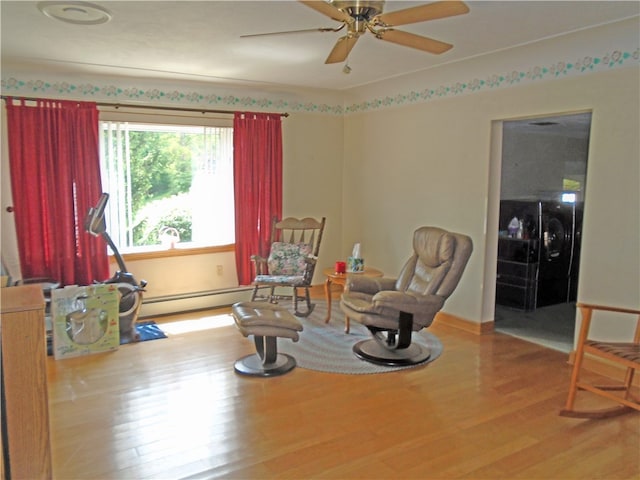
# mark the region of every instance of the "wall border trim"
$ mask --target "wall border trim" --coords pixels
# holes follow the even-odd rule
[[[31,78],[15,73],[4,74],[0,86],[3,95],[20,96],[33,96],[90,101],[111,100],[142,102],[151,105],[158,105],[222,107],[231,109],[301,113],[313,113],[333,115],[349,115],[426,102],[463,95],[511,87],[533,82],[555,80],[577,75],[589,74],[616,68],[640,65],[640,47],[634,50],[614,49],[602,55],[594,56],[587,55],[571,60],[562,60],[544,65],[535,65],[520,69],[513,69],[491,74],[462,79],[431,86],[427,85],[404,92],[376,97],[344,105],[325,103],[315,103],[310,92],[305,99],[278,97],[271,98],[265,93],[249,93],[240,95],[223,91],[193,90],[186,89],[182,91],[172,87],[165,89],[154,86],[146,88],[135,83],[129,85],[88,81],[76,83],[66,80]],[[346,90],[345,99],[350,94]]]

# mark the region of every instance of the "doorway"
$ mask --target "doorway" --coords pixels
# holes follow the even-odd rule
[[[582,227],[591,118],[589,113],[581,113],[503,122],[500,202],[495,305],[495,330],[569,353],[572,349],[576,319],[575,302],[577,297]]]

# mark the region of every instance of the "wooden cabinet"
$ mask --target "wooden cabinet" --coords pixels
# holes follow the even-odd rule
[[[52,479],[47,381],[46,370],[46,347],[44,314],[45,304],[42,289],[39,285],[26,285],[1,289],[0,343],[2,362],[2,416],[3,476],[13,479]]]

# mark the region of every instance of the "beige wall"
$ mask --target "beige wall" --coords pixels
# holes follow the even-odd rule
[[[362,243],[366,263],[395,275],[410,252],[412,232],[417,226],[431,224],[466,233],[474,240],[474,252],[459,287],[445,307],[445,311],[473,322],[493,320],[497,208],[488,208],[499,192],[500,172],[499,132],[493,132],[494,142],[492,154],[492,125],[499,130],[500,120],[592,110],[593,117],[588,168],[581,266],[578,297],[582,301],[637,307],[640,301],[639,157],[639,71],[636,67],[461,96],[399,108],[347,116],[345,120],[345,140],[343,246],[345,251],[356,241]]]
[[[523,132],[512,132],[505,132],[503,142],[501,188],[501,199],[544,198],[558,198],[552,195],[563,190],[563,180],[570,179],[577,181],[582,187],[585,183],[585,173],[580,171],[586,168],[589,140],[588,135],[583,138],[572,137],[568,134],[550,134],[527,131]],[[569,115],[558,118],[564,119],[573,117]]]
[[[283,212],[285,216],[301,217],[308,216],[317,218],[326,217],[326,224],[319,257],[319,263],[314,279],[314,283],[321,283],[324,279],[321,274],[322,268],[328,267],[341,257],[342,201],[342,181],[344,120],[342,116],[304,114],[293,114],[283,122],[283,154],[284,158],[283,173]]]

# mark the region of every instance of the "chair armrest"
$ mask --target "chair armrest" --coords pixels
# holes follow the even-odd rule
[[[308,269],[311,266],[315,266],[315,265],[317,262],[317,257],[313,256],[306,256],[304,259],[307,265],[306,265]]]
[[[304,281],[304,285],[311,285],[312,279],[317,261],[317,257],[313,256],[314,255],[309,255],[304,258],[305,262]]]
[[[259,255],[250,255],[250,260],[255,264],[256,275],[268,274],[268,268],[267,259]]]
[[[589,335],[589,331],[593,313],[597,311],[606,312],[610,312],[614,314],[624,314],[636,316],[635,332],[633,338],[633,342],[640,345],[640,310],[602,305],[582,303],[583,302],[579,302],[575,305],[581,310],[582,322],[579,335],[578,342],[579,343],[583,342],[590,338]]]
[[[374,295],[372,299],[373,303],[376,308],[388,308],[409,313],[416,314],[424,313],[428,310],[436,311],[442,308],[444,302],[444,298],[436,295],[418,295],[397,291],[381,291]]]
[[[640,310],[630,309],[626,308],[614,307],[602,305],[590,304],[579,302],[575,305],[579,308],[585,308],[593,310],[611,311],[612,312],[624,313],[640,315]]]
[[[391,278],[373,277],[359,276],[354,274],[347,277],[347,281],[344,289],[347,291],[359,292],[373,295],[383,290],[395,290],[396,279]]]

